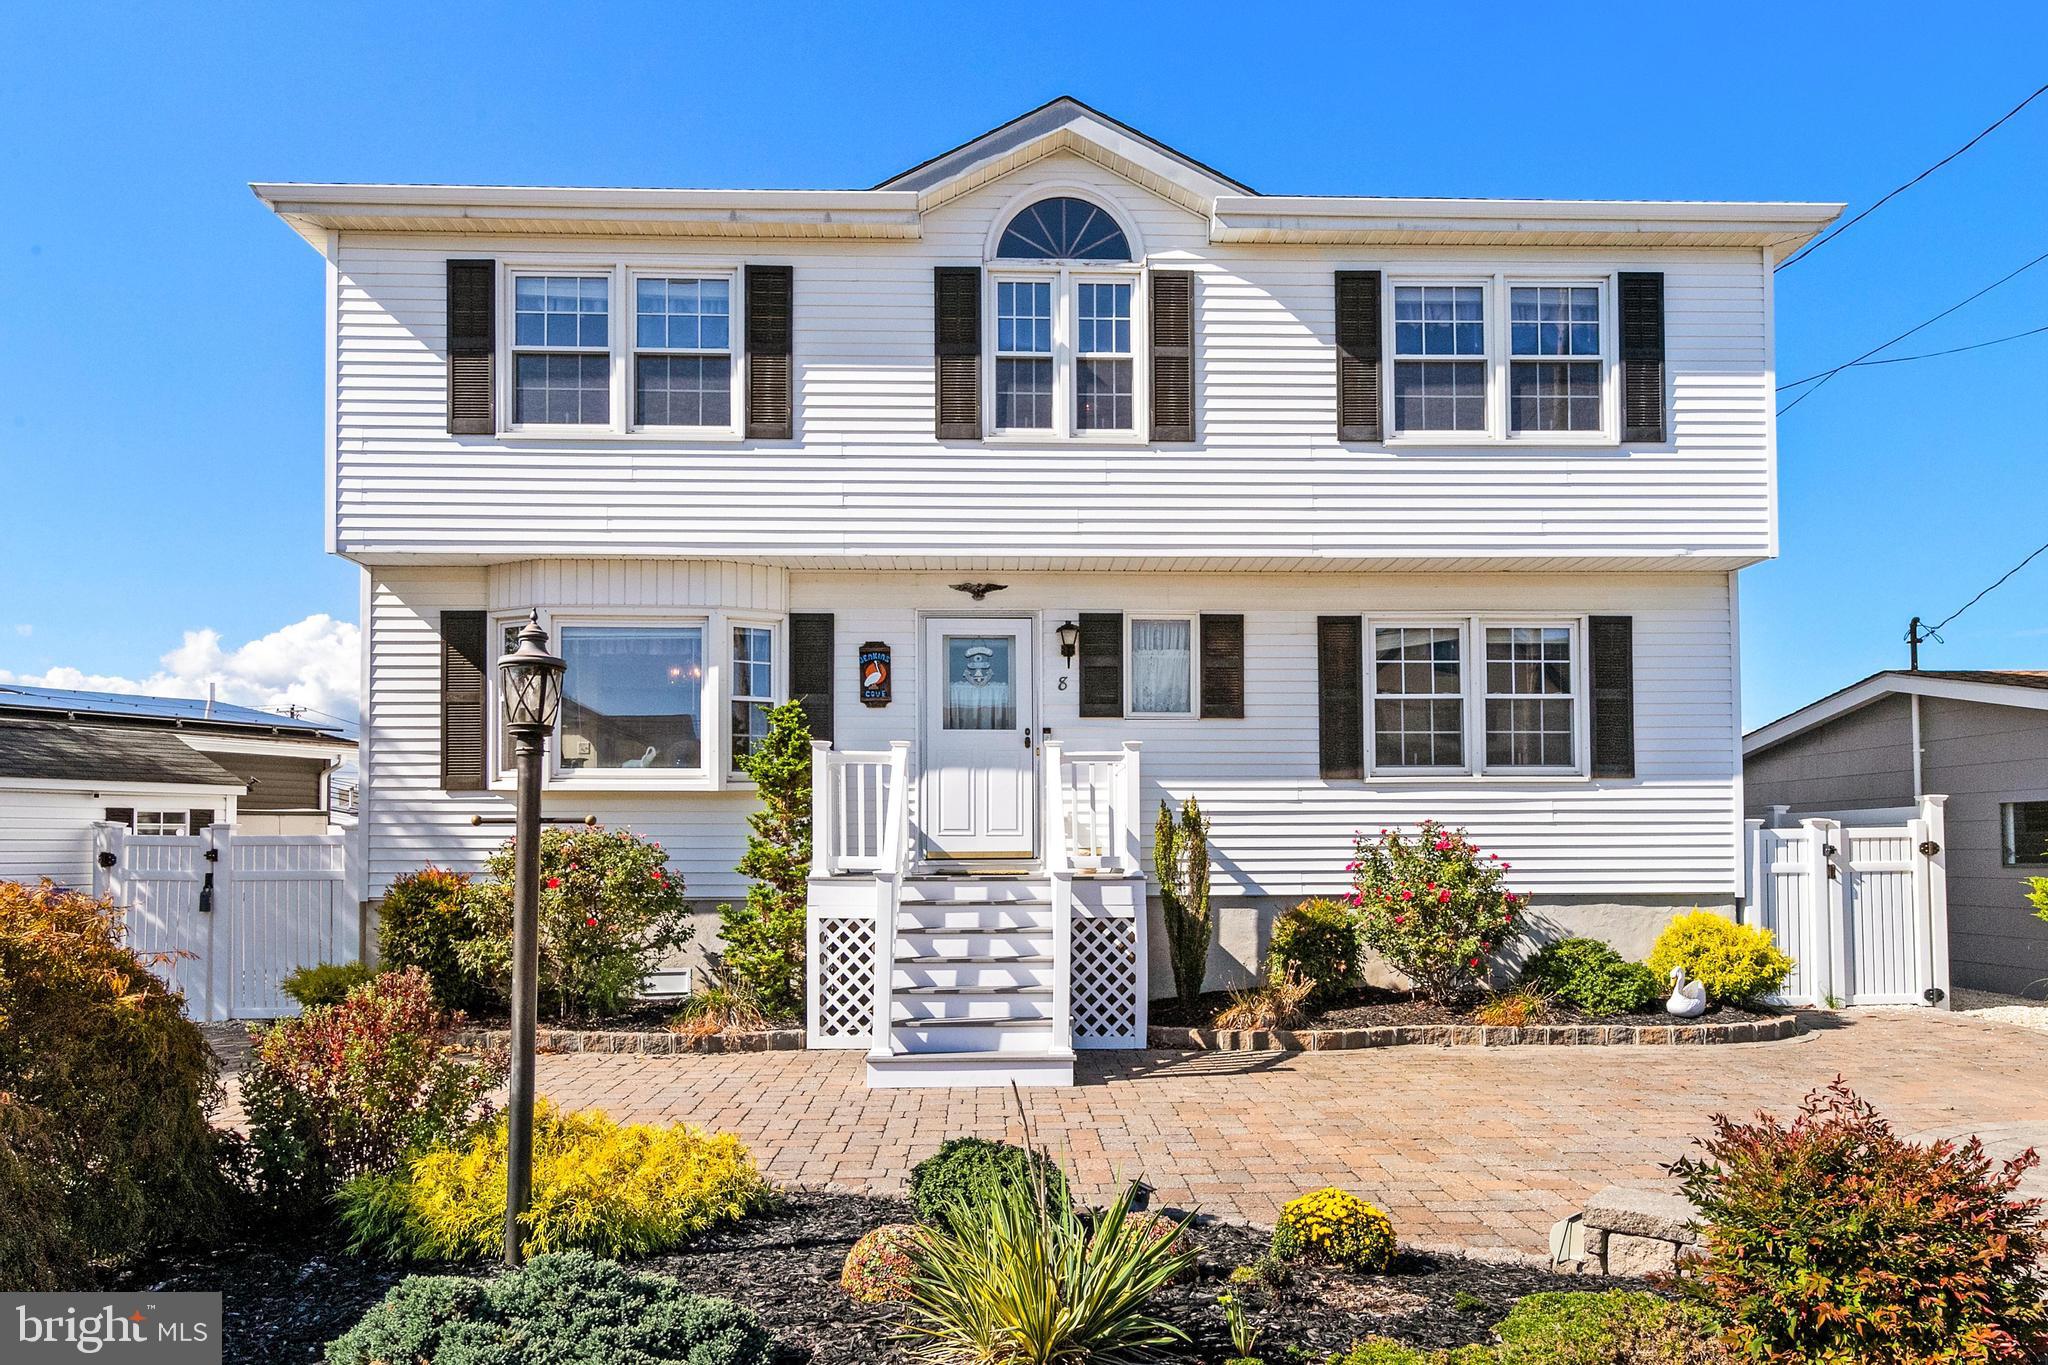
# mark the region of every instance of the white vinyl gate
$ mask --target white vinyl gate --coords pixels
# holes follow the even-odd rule
[[[1840,819],[1806,818],[1793,828],[1771,829],[1756,819],[1748,822],[1746,921],[1769,929],[1798,966],[1775,1002],[1790,1005],[1930,1004],[1949,1007],[1949,980],[1944,796],[1928,796],[1920,802],[1915,816],[1901,824],[1857,825]]]
[[[357,960],[360,949],[360,904],[351,882],[346,835],[255,836],[235,833],[230,825],[215,825],[194,836],[136,836],[117,824],[95,826],[95,890],[126,910],[129,943],[167,983],[185,993],[188,1016],[197,1021],[276,1017],[294,1014],[298,1006],[280,990],[283,978],[300,966]],[[212,879],[212,896],[204,895],[209,874]]]

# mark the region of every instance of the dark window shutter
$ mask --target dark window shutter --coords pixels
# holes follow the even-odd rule
[[[834,738],[835,641],[836,623],[834,613],[792,613],[790,617],[790,657],[789,672],[791,697],[801,702],[813,739],[829,741]]]
[[[794,434],[792,357],[793,343],[793,272],[790,266],[747,265],[744,269],[746,354],[746,437],[764,439],[792,439]]]
[[[1203,718],[1240,719],[1244,718],[1244,617],[1240,614],[1203,614],[1200,618],[1201,702],[1200,713]]]
[[[1319,616],[1317,626],[1320,774],[1324,778],[1361,778],[1364,774],[1364,668],[1362,619],[1356,616]]]
[[[1338,424],[1338,439],[1347,442],[1379,442],[1382,438],[1381,354],[1381,271],[1338,271],[1335,278]]]
[[[191,809],[189,813],[189,832],[196,835],[209,828],[214,821],[214,812],[209,809]]]
[[[114,807],[104,809],[104,822],[121,825],[132,832],[134,827],[135,808]]]
[[[1622,437],[1623,441],[1664,442],[1666,438],[1664,307],[1664,275],[1660,272],[1622,272],[1619,276],[1620,354],[1622,377]]]
[[[478,791],[486,788],[486,712],[487,618],[483,611],[443,611],[440,618],[441,650],[441,778],[444,791]]]
[[[1194,275],[1187,271],[1154,271],[1150,278],[1151,350],[1151,439],[1156,442],[1192,442],[1195,438],[1194,359]]]
[[[980,407],[981,273],[980,267],[936,267],[935,272],[935,431],[940,440],[977,440],[982,436]]]
[[[447,264],[448,432],[460,435],[490,435],[496,432],[495,403],[495,260],[486,259],[448,259]]]
[[[1123,716],[1123,617],[1121,613],[1084,612],[1079,615],[1080,636],[1078,645],[1080,677],[1079,713],[1080,717],[1117,718]]]
[[[1589,619],[1590,644],[1592,771],[1593,777],[1634,777],[1635,769],[1632,618],[1627,616],[1596,616]]]

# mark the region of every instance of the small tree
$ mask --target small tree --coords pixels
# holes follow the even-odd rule
[[[1208,820],[1192,796],[1184,803],[1177,819],[1163,800],[1155,829],[1154,862],[1159,881],[1171,963],[1177,995],[1184,1002],[1193,1002],[1201,992],[1214,925],[1209,896]]]
[[[752,994],[763,1012],[775,1018],[801,1014],[804,1002],[804,965],[808,875],[812,852],[812,737],[800,701],[793,700],[769,710],[769,732],[746,758],[746,771],[755,783],[761,806],[749,816],[751,834],[737,871],[754,879],[744,904],[719,906],[724,973],[734,987]]]
[[[1463,830],[1450,830],[1435,821],[1423,821],[1412,840],[1396,830],[1382,830],[1377,840],[1358,835],[1352,870],[1361,941],[1406,976],[1426,998],[1447,1001],[1481,977],[1491,956],[1501,951],[1518,928],[1519,897],[1503,888],[1506,865],[1491,853],[1482,858]]]

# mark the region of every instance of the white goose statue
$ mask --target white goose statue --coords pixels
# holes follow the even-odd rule
[[[1675,966],[1670,974],[1674,989],[1666,1004],[1667,1014],[1680,1018],[1697,1018],[1705,1012],[1708,1002],[1705,988],[1699,982],[1688,980],[1683,966]]]

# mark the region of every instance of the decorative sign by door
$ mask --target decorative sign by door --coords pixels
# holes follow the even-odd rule
[[[867,642],[859,648],[860,700],[869,707],[885,707],[891,702],[892,675],[891,650],[888,644],[880,642]]]

